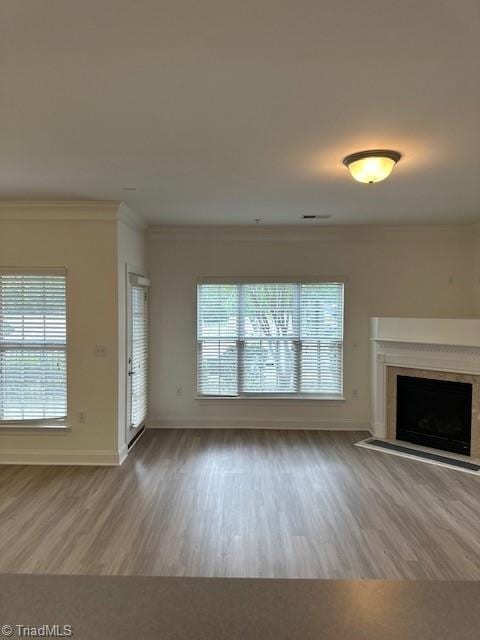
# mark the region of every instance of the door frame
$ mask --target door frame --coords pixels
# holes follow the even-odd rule
[[[131,411],[131,396],[130,371],[132,343],[132,326],[131,309],[132,287],[131,276],[137,277],[141,281],[145,281],[142,285],[148,290],[150,286],[150,282],[144,270],[127,263],[125,272],[126,286],[126,297],[125,301],[126,309],[125,359],[125,436],[127,448],[145,425],[145,420],[132,430],[130,421]],[[148,316],[149,306],[147,306],[147,337],[148,335],[148,324],[149,326]]]

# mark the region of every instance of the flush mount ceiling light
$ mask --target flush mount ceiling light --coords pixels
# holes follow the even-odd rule
[[[392,171],[396,163],[400,160],[401,156],[399,152],[391,150],[369,150],[355,153],[344,158],[343,163],[348,169],[353,178],[360,182],[369,184],[379,182],[387,178]]]

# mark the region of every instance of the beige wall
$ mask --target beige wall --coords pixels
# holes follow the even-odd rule
[[[67,271],[68,303],[68,431],[54,433],[31,429],[28,433],[0,429],[0,461],[65,462],[114,462],[117,449],[117,266],[116,251],[116,222],[112,219],[88,220],[96,214],[91,209],[84,220],[0,220],[0,266],[66,267]],[[97,344],[106,347],[106,357],[96,357],[95,350]],[[78,419],[80,411],[87,413],[86,423],[80,423]]]
[[[480,227],[476,226],[473,231],[472,237],[473,251],[472,259],[473,271],[473,282],[474,300],[475,310],[477,317],[480,317]]]
[[[150,417],[153,424],[196,426],[365,426],[370,420],[369,320],[371,316],[470,317],[480,310],[478,244],[469,228],[435,228],[287,230],[180,230],[149,233],[148,266],[151,280],[150,329],[151,351]],[[34,431],[22,432],[0,429],[0,461],[101,462],[114,464],[125,445],[125,264],[146,272],[143,229],[132,222],[131,215],[117,217],[116,207],[97,212],[90,206],[84,215],[49,212],[44,207],[38,220],[27,211],[5,215],[5,207],[0,207],[0,266],[65,267],[68,272],[68,402],[68,430],[61,432]],[[254,400],[196,401],[195,287],[198,277],[219,276],[309,276],[346,278],[345,375],[345,402],[262,401]],[[105,346],[107,357],[95,357],[95,346]],[[80,411],[87,413],[85,425],[78,421]]]
[[[124,453],[126,446],[126,414],[127,410],[126,401],[127,355],[127,315],[126,311],[127,295],[127,267],[136,273],[146,275],[146,258],[145,231],[142,225],[138,223],[127,208],[123,204],[120,211],[122,219],[117,223],[117,251],[118,273],[118,433],[119,451]]]
[[[269,426],[303,427],[308,426],[366,426],[370,421],[369,329],[371,316],[472,317],[475,312],[472,267],[473,244],[471,231],[466,227],[359,228],[268,231],[263,229],[237,230],[165,230],[150,234],[148,246],[149,272],[152,283],[150,313],[150,420],[153,425]],[[285,276],[346,277],[345,308],[345,402],[230,400],[196,400],[195,290],[197,278],[212,276]]]

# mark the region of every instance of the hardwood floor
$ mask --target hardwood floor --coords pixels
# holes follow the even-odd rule
[[[162,430],[146,432],[121,468],[0,466],[0,572],[115,574],[186,576],[423,579],[480,579],[480,477],[354,447],[354,443],[365,436],[364,432],[189,430]]]

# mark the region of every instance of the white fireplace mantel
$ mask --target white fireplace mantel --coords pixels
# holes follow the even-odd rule
[[[372,368],[372,432],[378,437],[386,438],[386,391],[387,367],[391,366],[457,373],[480,375],[480,319],[448,319],[384,318],[376,317],[371,320]]]

